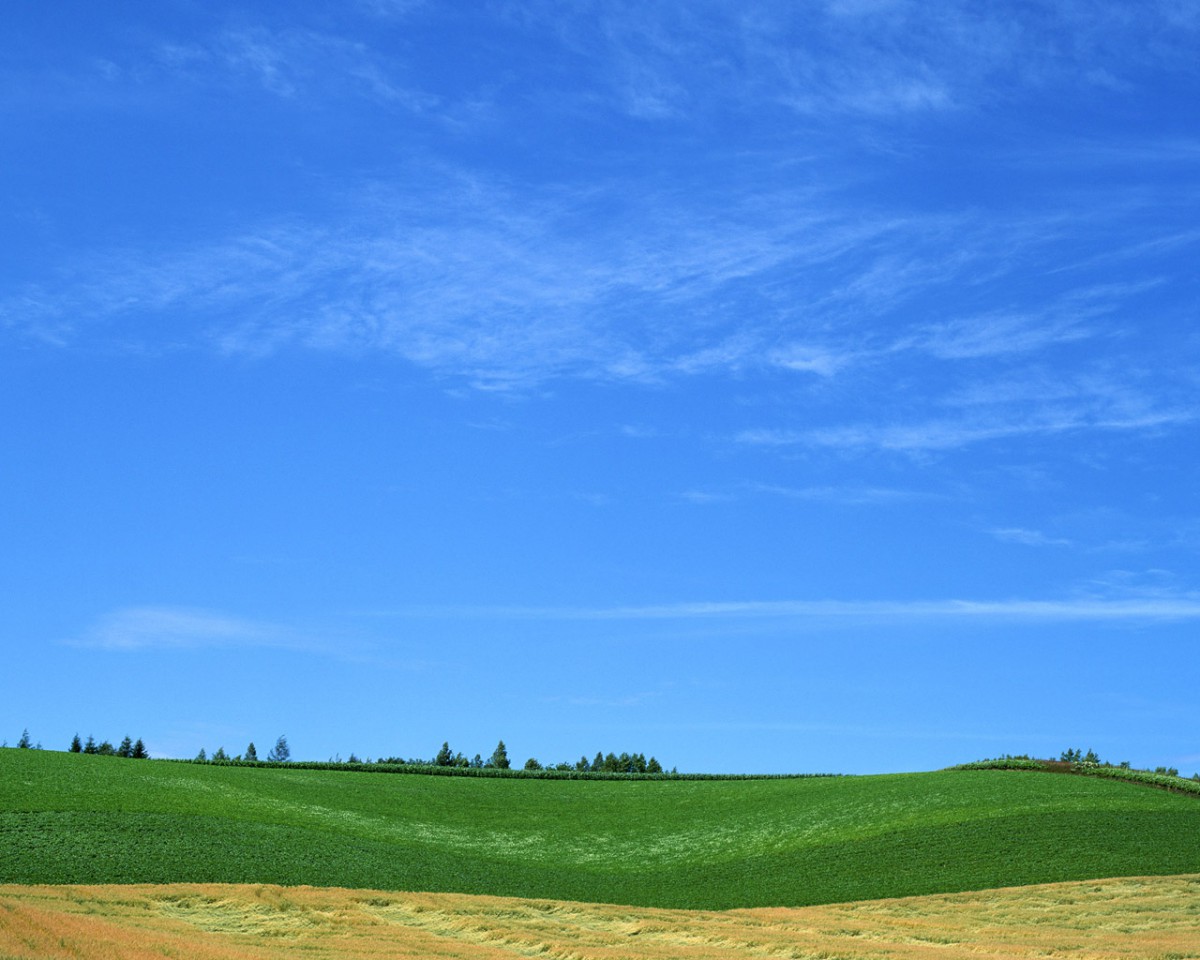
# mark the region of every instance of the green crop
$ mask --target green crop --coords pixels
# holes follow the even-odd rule
[[[269,769],[147,761],[36,751],[0,750],[0,883],[256,882],[478,893],[660,906],[717,908],[819,903],[1099,877],[1200,872],[1200,802],[1195,798],[1111,780],[1011,770],[958,771],[865,777],[745,780],[587,780],[389,775],[275,766]]]

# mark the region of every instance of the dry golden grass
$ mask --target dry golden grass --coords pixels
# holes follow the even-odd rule
[[[0,886],[0,960],[143,960],[175,957],[190,960],[276,960],[298,957],[333,960],[411,958],[614,960],[621,958],[804,958],[808,960],[927,960],[957,958],[1016,960],[1054,958],[1164,960],[1200,959],[1200,875],[1159,878],[1126,878],[814,907],[707,912],[443,894],[419,894],[261,885]]]

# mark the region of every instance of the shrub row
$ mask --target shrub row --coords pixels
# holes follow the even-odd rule
[[[970,770],[1034,770],[1046,772],[1058,772],[1087,776],[1121,780],[1181,793],[1200,795],[1200,781],[1195,778],[1189,779],[1167,773],[1154,772],[1104,764],[1081,762],[1068,763],[1060,761],[1042,760],[1025,757],[1002,757],[957,765],[948,769],[957,771]]]
[[[547,769],[539,770],[442,766],[433,764],[324,762],[318,761],[291,761],[284,763],[228,759],[216,760],[182,759],[173,762],[214,766],[311,770],[326,770],[373,773],[495,778],[565,780],[698,780],[713,781],[799,779],[844,776],[840,774],[822,773],[752,774],[718,774],[669,772],[657,773],[632,773]]]
[[[1187,779],[1179,776],[1140,770],[1082,764],[1075,764],[1072,772],[1080,775],[1118,779],[1182,793],[1200,795],[1200,782],[1195,779]]]

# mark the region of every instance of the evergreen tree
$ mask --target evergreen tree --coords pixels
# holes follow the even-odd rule
[[[575,765],[575,770],[582,772],[588,772],[591,768],[588,760],[584,754]]]
[[[663,768],[659,762],[655,757],[651,756],[646,765],[646,773],[659,774],[663,773]]]
[[[206,750],[202,747],[197,755],[196,760],[200,762],[207,762],[207,757]]]
[[[647,763],[644,754],[636,753],[631,756],[631,773],[646,773]]]
[[[471,768],[479,769],[485,765],[481,754],[477,753],[472,759],[470,763]]]
[[[82,753],[94,755],[98,753],[98,748],[92,735],[89,735]]]
[[[117,756],[124,758],[128,758],[132,757],[133,751],[133,745],[130,737],[126,736],[118,747],[116,752]]]
[[[214,753],[212,758],[214,762],[225,761],[229,760],[228,756],[223,749],[223,746],[219,746],[216,752]]]
[[[23,730],[22,735],[17,744],[18,748],[25,749],[31,749],[32,745],[28,729],[27,728]]]
[[[434,759],[434,764],[438,766],[451,766],[454,761],[454,756],[449,746],[448,741],[445,741]]]
[[[542,765],[536,758],[531,757],[524,763],[524,769],[527,771],[535,771],[544,769]]]
[[[604,770],[605,759],[603,753],[598,751],[591,764],[591,770],[595,772],[600,772]]]
[[[268,760],[272,762],[287,762],[290,758],[290,749],[287,742],[286,736],[281,734],[277,740],[276,744],[268,754]]]
[[[245,759],[248,761],[257,761],[258,759],[255,744],[250,742],[245,753]]]
[[[619,759],[611,750],[603,759],[602,763],[604,772],[620,772]]]
[[[77,732],[72,739],[69,751],[73,753],[81,753],[83,748],[81,740]]]
[[[506,769],[510,769],[510,763],[504,741],[500,740],[488,761],[488,765],[495,768]]]
[[[134,744],[130,756],[134,759],[148,759],[149,755],[143,741],[140,737]]]
[[[96,751],[98,755],[109,756],[115,755],[115,750],[111,742],[105,740],[100,743]]]

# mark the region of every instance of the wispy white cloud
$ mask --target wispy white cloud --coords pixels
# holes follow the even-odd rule
[[[771,484],[755,483],[749,485],[749,489],[756,493],[796,500],[826,502],[856,505],[883,504],[929,498],[929,494],[894,488],[862,486],[858,485],[794,487]]]
[[[681,496],[686,501],[700,505],[735,501],[750,496],[767,496],[799,501],[854,506],[887,504],[928,498],[928,494],[918,493],[908,490],[856,485],[795,487],[757,482],[749,482],[730,488],[718,490],[687,489]]]
[[[1156,435],[1191,424],[1200,416],[1194,390],[1151,356],[1141,368],[1129,363],[1130,305],[1156,289],[1153,279],[1110,284],[1065,279],[1027,305],[931,323],[909,305],[910,297],[959,296],[973,264],[989,264],[995,290],[1040,250],[1035,228],[1024,215],[983,226],[975,215],[921,217],[863,216],[832,193],[755,183],[728,192],[721,204],[659,187],[619,197],[616,185],[546,186],[531,194],[481,177],[445,170],[414,194],[375,186],[364,188],[333,225],[282,221],[216,242],[173,251],[111,250],[63,267],[61,275],[0,298],[0,326],[62,346],[101,339],[142,350],[208,349],[263,357],[291,350],[391,354],[438,376],[480,389],[532,391],[557,377],[659,384],[694,376],[726,376],[746,382],[785,377],[800,389],[777,414],[783,423],[751,425],[732,436],[739,446],[926,455],[994,442],[1101,433]],[[1091,357],[1061,370],[1055,353],[1087,341]],[[1052,213],[1051,250],[1061,243],[1061,216]],[[622,211],[595,221],[594,208],[615,203]],[[1005,266],[997,252],[1011,248],[1024,252]],[[684,494],[694,501],[724,493],[699,489]],[[936,359],[945,372],[917,368]],[[1106,359],[1121,347],[1120,366]]]
[[[691,504],[704,505],[733,502],[738,499],[736,494],[729,492],[720,492],[694,489],[690,489],[680,493],[680,498]]]
[[[356,0],[358,6],[368,12],[377,16],[390,19],[406,17],[427,4],[428,0]]]
[[[823,377],[831,377],[852,364],[861,357],[862,353],[851,348],[839,350],[828,346],[821,346],[805,343],[790,343],[771,350],[767,355],[767,362],[789,370],[810,373]]]
[[[301,650],[319,650],[322,645],[284,626],[229,616],[209,611],[174,607],[132,607],[114,611],[102,617],[81,635],[66,641],[70,645],[113,651],[144,651],[223,648],[272,647]]]
[[[504,618],[508,619],[601,621],[774,620],[817,621],[821,620],[914,621],[945,620],[1053,622],[1102,621],[1121,622],[1184,621],[1200,620],[1200,594],[1188,593],[1169,595],[1110,599],[1091,597],[1046,600],[1016,599],[981,601],[951,599],[927,601],[733,601],[691,602],[655,605],[600,607],[484,607],[414,608],[382,612],[384,616],[420,618]]]
[[[859,116],[885,122],[908,115],[965,110],[1044,94],[1046,87],[1132,91],[1146,70],[1186,65],[1195,24],[1176,10],[1149,4],[1135,16],[1118,4],[1068,3],[1026,10],[1018,17],[1010,9],[986,8],[960,0],[932,6],[907,2],[838,2],[730,7],[703,3],[630,4],[608,3],[560,30],[556,38],[593,62],[598,84],[614,107],[639,118],[667,120],[742,104],[773,105],[816,119]]]
[[[353,352],[367,349],[398,354],[416,364],[498,386],[564,375],[650,380],[669,375],[735,369],[775,362],[831,372],[840,362],[831,349],[817,355],[789,347],[766,360],[773,316],[746,326],[733,306],[713,316],[707,298],[724,288],[743,298],[745,281],[795,264],[833,261],[890,225],[841,222],[806,193],[776,193],[774,211],[762,210],[763,200],[747,191],[724,217],[698,212],[678,196],[649,196],[631,231],[623,224],[580,232],[593,197],[550,190],[534,200],[512,196],[500,186],[451,177],[441,187],[412,197],[375,189],[348,211],[340,229],[294,222],[278,224],[204,247],[154,255],[139,250],[111,251],[73,269],[74,282],[32,285],[0,302],[0,322],[63,343],[109,324],[136,324],[148,341],[215,345],[225,352],[269,353],[292,347]],[[654,310],[696,310],[698,303],[707,314],[686,324],[660,325],[649,314]],[[158,324],[156,314],[171,312],[172,326]]]
[[[868,422],[803,430],[780,428],[758,428],[743,430],[734,437],[738,443],[764,447],[796,446],[850,450],[877,450],[916,454],[949,451],[991,441],[1022,438],[1030,439],[1088,432],[1135,433],[1151,434],[1196,423],[1200,418],[1200,405],[1193,403],[1162,403],[1151,393],[1139,393],[1109,384],[1105,390],[1088,397],[1080,389],[1054,390],[1059,396],[1028,404],[1030,393],[1027,384],[1015,397],[1013,384],[989,387],[986,394],[978,387],[951,401],[957,406],[970,407],[964,400],[974,400],[977,409],[966,409],[960,416],[923,419],[907,423]],[[997,402],[1007,395],[1009,403]]]
[[[1052,537],[1040,531],[1016,527],[998,528],[990,531],[997,540],[1029,546],[1070,546],[1072,541],[1062,538]]]
[[[396,75],[395,63],[377,52],[368,42],[306,29],[272,29],[258,24],[213,30],[209,35],[185,41],[162,40],[151,53],[159,70],[194,84],[223,86],[247,81],[278,97],[289,99],[303,96],[310,104],[342,96],[359,97],[421,113],[441,106],[439,98],[402,81]],[[149,72],[140,65],[129,70],[133,77]]]
[[[939,359],[950,360],[970,359],[1039,350],[1052,345],[1085,339],[1094,334],[1073,317],[1053,318],[1018,316],[997,314],[988,316],[959,319],[932,326],[914,344]]]

